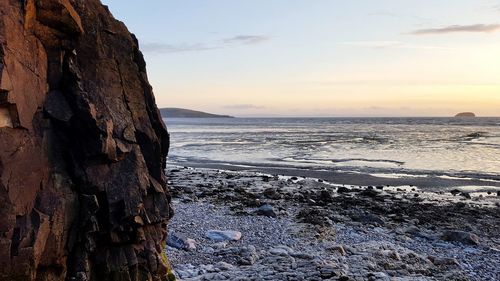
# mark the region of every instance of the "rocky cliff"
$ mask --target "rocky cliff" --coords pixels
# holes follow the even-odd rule
[[[135,38],[122,23],[114,19],[106,7],[96,0],[0,0],[0,215],[0,280],[79,280],[165,280],[167,269],[162,246],[166,232],[166,223],[172,215],[164,170],[169,140],[146,75],[145,63]]]

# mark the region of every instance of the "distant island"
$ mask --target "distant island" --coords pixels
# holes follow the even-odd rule
[[[214,114],[198,111],[188,109],[178,108],[161,108],[160,111],[163,118],[234,118],[233,116],[225,115],[220,115]]]
[[[458,114],[454,116],[456,117],[463,117],[472,118],[476,117],[475,113],[469,112],[464,112],[460,113],[458,113]]]

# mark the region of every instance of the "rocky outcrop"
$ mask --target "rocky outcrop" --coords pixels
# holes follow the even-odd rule
[[[0,0],[0,215],[0,280],[79,280],[163,280],[167,278],[167,262],[162,254],[167,222],[172,215],[164,170],[169,140],[146,75],[145,63],[135,38],[98,0]]]
[[[463,113],[459,113],[454,116],[460,118],[472,118],[476,117],[475,113],[471,112],[461,112]]]

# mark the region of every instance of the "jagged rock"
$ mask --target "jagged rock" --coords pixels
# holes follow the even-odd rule
[[[0,215],[0,280],[35,280],[39,281],[60,280],[128,280],[132,281],[166,280],[167,265],[162,257],[162,246],[166,233],[166,224],[172,215],[164,171],[169,142],[168,134],[156,106],[152,90],[147,80],[145,63],[134,36],[128,32],[124,24],[114,19],[106,7],[97,0],[38,0],[10,1],[0,1]]]

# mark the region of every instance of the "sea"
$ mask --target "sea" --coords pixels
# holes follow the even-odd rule
[[[482,180],[490,185],[500,187],[500,118],[170,118],[165,120],[171,137],[171,147],[168,160],[170,164],[183,165],[194,163],[210,165],[221,164],[237,167],[275,167],[319,171],[348,172],[352,174],[363,174],[383,178],[432,177]]]

